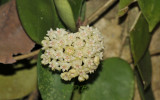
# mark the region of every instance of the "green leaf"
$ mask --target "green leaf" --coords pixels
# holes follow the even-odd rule
[[[43,100],[70,100],[72,94],[73,88],[73,82],[66,82],[62,80],[61,81],[60,75],[55,72],[50,71],[49,67],[45,66],[43,66],[41,65],[41,61],[40,57],[42,53],[41,51],[38,57],[37,68],[38,66],[38,87],[39,89]]]
[[[0,64],[0,100],[14,100],[20,98],[22,98],[30,93],[35,89],[36,89],[37,85],[37,73],[36,63],[32,64],[27,60],[23,60],[25,61],[20,61],[15,64],[9,65],[5,64],[7,65]]]
[[[137,64],[145,53],[146,50],[149,44],[151,38],[151,34],[149,33],[148,24],[143,15],[141,14],[139,14],[137,18],[139,19],[137,21],[136,19],[135,25],[130,33],[130,40],[131,46],[131,50],[134,60],[135,64]]]
[[[141,99],[142,100],[155,100],[152,89],[151,85],[150,85],[145,89],[144,90],[144,86],[142,81],[140,77],[141,77],[137,68],[136,66],[135,71],[135,72],[137,83],[138,88]]]
[[[24,28],[27,33],[36,43],[40,44],[48,30],[51,28],[56,29],[54,28],[60,27],[64,27],[61,22],[59,18],[58,17],[53,0],[16,0],[17,6],[18,11],[20,19]]]
[[[143,84],[145,89],[150,85],[151,81],[151,76],[152,68],[150,55],[148,50],[139,62],[138,61],[137,67],[141,77],[143,81]]]
[[[84,2],[82,6],[82,8],[80,14],[81,21],[84,21],[85,19],[86,7],[86,2]]]
[[[133,72],[129,64],[125,61],[119,58],[109,58],[111,59],[104,60],[102,64],[102,71],[98,73],[97,79],[93,81],[88,85],[88,89],[83,92],[82,95],[82,100],[132,100],[134,89],[134,77]],[[94,74],[96,74],[95,72]]]
[[[77,30],[76,25],[74,18],[74,14],[70,5],[68,1],[69,0],[54,0],[56,7],[60,17],[62,20],[71,31],[75,32]],[[79,1],[81,0],[77,0],[75,1]],[[75,7],[74,9],[76,9]]]
[[[160,4],[160,0],[138,0],[138,5],[139,3],[140,8],[146,19],[149,24],[149,31],[151,32],[159,21],[160,21],[160,12],[159,14],[160,10],[160,6],[159,8]]]
[[[86,2],[83,0],[68,0],[69,3],[72,9],[75,22],[77,22],[77,21],[81,14],[82,4],[83,6],[83,1]]]
[[[119,5],[119,10],[118,14],[119,16],[123,16],[128,10],[129,3],[130,4],[135,0],[120,0]]]

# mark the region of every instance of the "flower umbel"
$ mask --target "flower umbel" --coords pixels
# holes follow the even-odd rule
[[[43,46],[42,50],[44,50],[44,54],[41,55],[42,60],[41,63],[45,65],[47,65],[48,64],[52,71],[53,69],[53,71],[57,70],[62,72],[60,76],[61,76],[62,79],[66,81],[70,81],[73,78],[78,77],[78,80],[81,82],[86,80],[90,77],[89,76],[88,74],[93,73],[97,68],[100,62],[101,59],[102,61],[103,53],[103,48],[104,50],[103,42],[103,38],[101,34],[97,28],[95,28],[87,26],[81,26],[79,29],[79,31],[75,33],[70,33],[64,29],[60,28],[58,28],[55,30],[50,29],[47,34],[47,35],[42,42],[42,46]]]

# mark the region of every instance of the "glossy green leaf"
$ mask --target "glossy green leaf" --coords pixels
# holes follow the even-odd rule
[[[151,32],[159,21],[160,21],[160,12],[159,14],[160,10],[160,6],[159,8],[160,4],[160,0],[137,0],[142,12],[144,15],[146,19],[149,24],[149,31]]]
[[[77,21],[81,14],[82,4],[83,6],[83,1],[86,2],[83,0],[68,0],[69,3],[72,9],[75,22],[77,22]]]
[[[88,89],[83,92],[82,95],[82,100],[132,100],[134,91],[134,77],[133,72],[129,64],[125,61],[119,58],[109,58],[111,59],[104,60],[102,64],[102,68],[100,72],[96,72],[98,73],[97,75],[99,76],[94,76],[96,79],[89,84],[88,85]],[[95,72],[94,74],[96,74]]]
[[[119,16],[123,16],[128,10],[129,3],[130,4],[135,0],[120,0],[119,5],[119,10],[118,14]]]
[[[131,50],[134,60],[135,64],[137,64],[145,53],[146,50],[149,44],[151,38],[151,34],[149,33],[148,24],[143,15],[141,14],[139,14],[138,17],[138,19],[135,23],[135,25],[130,33],[130,40],[131,46]]]
[[[151,75],[152,69],[151,60],[150,56],[149,51],[147,51],[140,61],[139,61],[137,65],[138,69],[138,70],[143,81],[143,84],[145,89],[150,85],[151,81]]]
[[[152,89],[151,85],[150,85],[145,89],[144,90],[143,80],[141,80],[141,75],[140,75],[138,70],[136,66],[135,72],[137,83],[138,88],[141,99],[142,100],[155,100]]]
[[[56,7],[60,17],[67,27],[72,31],[76,31],[77,29],[76,28],[76,24],[74,18],[74,14],[71,7],[69,2],[67,1],[69,0],[54,0]],[[75,1],[79,1],[81,0],[77,0]]]
[[[39,89],[43,100],[70,100],[72,94],[73,88],[73,82],[67,82],[63,81],[60,77],[60,74],[58,74],[55,72],[50,71],[49,67],[45,66],[43,66],[41,65],[41,61],[40,57],[42,52],[41,51],[38,57],[37,68],[38,66],[38,87]]]
[[[51,28],[64,27],[61,22],[57,14],[55,6],[53,0],[16,0],[17,4],[17,7],[20,19],[24,28],[27,33],[36,43],[40,44],[48,30]]]
[[[84,21],[85,19],[86,7],[86,2],[84,2],[82,6],[82,8],[80,14],[81,21]]]
[[[37,72],[36,63],[32,64],[27,60],[23,60],[25,61],[20,61],[15,64],[11,65],[7,65],[0,64],[0,100],[14,100],[19,98],[23,98],[23,97],[28,95],[30,93],[35,89],[36,89],[37,85]]]

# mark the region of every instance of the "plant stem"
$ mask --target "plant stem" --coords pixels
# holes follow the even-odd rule
[[[27,58],[32,57],[38,54],[40,50],[39,48],[38,50],[36,50],[27,54],[17,56],[13,57],[15,60],[21,60]]]
[[[118,0],[110,0],[108,1],[97,10],[86,19],[83,23],[83,25],[85,25],[90,24],[94,21],[107,9],[117,1]]]

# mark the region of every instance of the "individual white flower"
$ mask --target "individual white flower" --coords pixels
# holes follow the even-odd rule
[[[93,58],[85,58],[83,59],[84,65],[84,66],[88,66],[89,67],[94,65],[94,61]]]
[[[82,69],[79,73],[79,74],[78,80],[81,82],[88,79],[89,78],[88,74],[86,74]]]
[[[49,37],[51,40],[56,38],[56,34],[55,36],[54,32],[52,28],[48,31],[47,30],[47,34],[45,35],[49,36]]]
[[[74,54],[75,50],[74,47],[70,46],[69,46],[64,49],[66,54],[69,55],[70,55]]]
[[[71,66],[71,64],[70,63],[66,63],[65,61],[65,63],[63,62],[61,63],[60,64],[60,68],[64,73],[64,71],[68,71]]]
[[[41,57],[42,59],[41,63],[45,65],[50,64],[48,63],[52,60],[45,54],[42,54]]]
[[[64,54],[63,53],[63,49],[57,49],[54,53],[55,58],[53,59],[59,59],[63,58]]]
[[[44,40],[42,40],[42,47],[43,45],[42,50],[43,50],[47,49],[49,46],[49,42],[50,42],[48,37],[44,37]]]
[[[101,61],[103,58],[103,52],[98,53],[100,54],[96,54],[97,57],[98,55]]]
[[[90,47],[93,46],[94,48],[96,40],[97,39],[87,39],[86,43],[86,47]]]
[[[62,79],[64,79],[66,81],[70,81],[71,79],[71,78],[68,72],[63,72],[65,73],[61,73],[61,75],[60,75]]]
[[[83,51],[81,50],[76,50],[74,54],[74,56],[78,58],[82,58],[83,56]]]
[[[103,53],[103,48],[104,50],[103,43],[103,38],[100,32],[95,28],[87,26],[82,26],[79,28],[79,32],[74,33],[70,33],[64,29],[60,28],[58,28],[55,30],[50,29],[42,42],[42,50],[44,50],[44,54],[41,55],[42,60],[42,64],[46,65],[48,64],[50,68],[54,71],[57,70],[62,72],[60,76],[61,76],[62,79],[66,81],[70,81],[73,78],[78,77],[78,80],[81,82],[87,80],[89,77],[88,73],[89,74],[94,73],[94,72],[97,68],[100,62],[101,59],[102,61]]]
[[[81,26],[79,29],[79,33],[80,31],[81,35],[84,35],[80,38],[84,38],[84,39],[91,36],[92,34],[92,27],[86,26],[88,27],[84,26]]]
[[[73,33],[71,33],[67,35],[66,39],[68,43],[66,44],[70,46],[71,46],[74,41],[75,43],[76,37],[77,36]]]
[[[82,39],[78,39],[73,43],[74,47],[74,48],[78,49],[83,47],[85,43],[84,42]]]
[[[99,52],[104,49],[103,45],[103,41],[99,42],[96,42],[94,46],[94,49],[98,52]]]
[[[69,62],[72,61],[73,57],[72,59],[72,56],[68,55],[64,55],[64,60],[65,62]]]
[[[78,75],[78,71],[74,69],[70,69],[72,70],[69,70],[69,75],[70,73],[71,78],[77,77]]]
[[[76,69],[81,69],[82,67],[82,60],[76,60],[72,62],[72,67]]]
[[[60,70],[59,65],[59,63],[57,61],[53,60],[49,63],[49,67],[53,70]]]
[[[80,76],[79,75],[78,79],[81,83],[82,82],[86,79],[84,77]]]
[[[57,42],[54,38],[53,40],[49,41],[48,46],[50,47],[54,47],[55,48],[57,44]]]
[[[85,48],[83,48],[82,53],[83,51],[83,56],[86,57],[93,57],[95,52],[93,48],[92,50],[92,47],[88,47],[90,48],[87,47]]]
[[[95,65],[98,66],[100,62],[100,58],[97,56],[95,56],[94,61]]]

